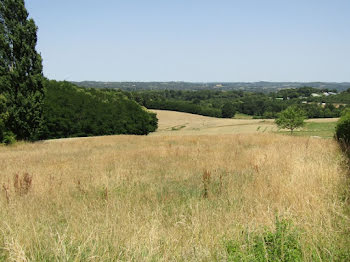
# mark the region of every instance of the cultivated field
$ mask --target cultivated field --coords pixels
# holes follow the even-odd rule
[[[228,119],[209,117],[186,113],[162,110],[151,110],[156,113],[159,120],[159,125],[158,132],[151,134],[156,136],[163,135],[199,135],[223,134],[246,133],[255,133],[258,131],[269,131],[278,130],[274,124],[273,120],[249,119]]]
[[[348,183],[344,157],[333,140],[320,139],[253,132],[260,120],[253,121],[255,126],[249,134],[215,134],[209,132],[222,128],[213,126],[209,119],[195,116],[193,121],[186,119],[187,126],[178,131],[166,131],[166,129],[182,124],[181,119],[173,119],[173,125],[160,114],[160,132],[147,137],[133,136],[115,136],[54,140],[31,144],[20,143],[10,147],[0,147],[0,260],[19,261],[234,261],[266,261],[278,253],[285,259],[316,261],[342,260],[348,258],[349,220],[348,207]],[[196,123],[206,128],[197,131],[200,135],[173,136],[177,132],[192,133],[185,128],[195,127],[195,119],[202,119]],[[220,123],[235,123],[239,120],[211,119]],[[233,125],[225,128],[236,129]]]
[[[151,134],[154,135],[201,135],[223,134],[252,133],[277,132],[279,131],[272,119],[226,119],[209,117],[186,113],[162,110],[151,110],[156,113],[159,119],[159,125],[158,132]],[[306,125],[304,129],[296,130],[295,135],[312,136],[331,137],[333,136],[335,124],[338,119],[334,118],[329,119],[311,119],[306,121]]]

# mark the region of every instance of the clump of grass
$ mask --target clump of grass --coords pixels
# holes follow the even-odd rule
[[[226,245],[226,249],[228,261],[264,261],[268,262],[276,261],[287,262],[294,261],[292,262],[303,261],[303,255],[300,240],[300,232],[298,229],[294,228],[292,222],[286,219],[281,219],[277,216],[276,218],[274,231],[266,228],[262,234],[254,233],[250,234],[245,232],[245,239],[243,243],[240,243],[236,240],[227,241]]]

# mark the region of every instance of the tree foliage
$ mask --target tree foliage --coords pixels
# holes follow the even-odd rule
[[[262,93],[232,90],[231,91],[211,90],[143,90],[129,92],[123,91],[130,98],[135,100],[141,105],[151,109],[158,109],[178,111],[216,117],[226,117],[227,109],[226,104],[232,104],[236,112],[250,115],[256,118],[276,118],[278,113],[293,105],[297,106],[303,110],[308,118],[338,117],[343,109],[343,105],[334,106],[341,97],[345,97],[349,93],[343,92],[338,95],[333,95],[332,102],[327,102],[325,106],[320,103],[323,101],[316,101],[317,98],[303,98],[316,90],[308,87],[296,89],[287,89],[282,92],[272,93],[268,94]],[[330,97],[323,97],[326,101]]]
[[[228,102],[224,104],[222,108],[222,117],[225,118],[230,118],[234,117],[235,113],[236,113],[236,109],[233,103]]]
[[[279,128],[288,129],[293,133],[294,129],[295,129],[304,125],[305,115],[305,113],[299,108],[295,106],[290,107],[278,114],[278,118],[275,121],[275,122]]]
[[[44,92],[42,82],[43,78],[42,73],[42,59],[35,49],[37,41],[37,28],[33,20],[28,18],[28,13],[25,7],[23,0],[0,0],[0,92],[5,98],[6,104],[2,112],[6,114],[2,119],[6,130],[15,134],[18,139],[29,140],[35,140],[42,121],[42,103],[44,96]]]
[[[157,121],[156,114],[150,112],[143,108],[134,101],[127,98],[123,93],[112,90],[91,89],[81,88],[67,82],[45,81],[46,95],[44,102],[43,111],[44,123],[40,137],[42,139],[72,137],[107,135],[120,134],[129,134],[144,135],[156,130],[157,126]]]

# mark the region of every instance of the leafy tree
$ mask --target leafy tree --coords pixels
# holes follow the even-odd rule
[[[42,71],[42,59],[35,49],[37,41],[37,28],[33,20],[28,18],[28,13],[25,7],[24,0],[0,0],[0,92],[4,97],[6,102],[5,109],[7,116],[2,120],[6,130],[13,132],[18,139],[29,140],[36,140],[42,120],[42,103],[44,96],[44,91],[42,83],[43,78]]]
[[[225,103],[222,108],[222,117],[225,118],[230,118],[234,117],[235,113],[236,113],[236,109],[233,103],[227,102],[229,103]]]
[[[293,135],[294,128],[295,129],[304,125],[305,115],[305,113],[299,108],[295,106],[291,106],[286,109],[280,113],[279,113],[277,118],[275,122],[279,128],[282,128],[289,129]]]

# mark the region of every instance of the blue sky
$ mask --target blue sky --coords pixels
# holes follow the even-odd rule
[[[42,55],[44,62],[44,75],[51,79],[75,81],[89,80],[104,81],[189,81],[200,82],[217,81],[221,82],[256,81],[332,81],[337,82],[350,81],[350,0],[180,0],[36,0],[26,0],[26,7],[39,28],[37,49]]]

